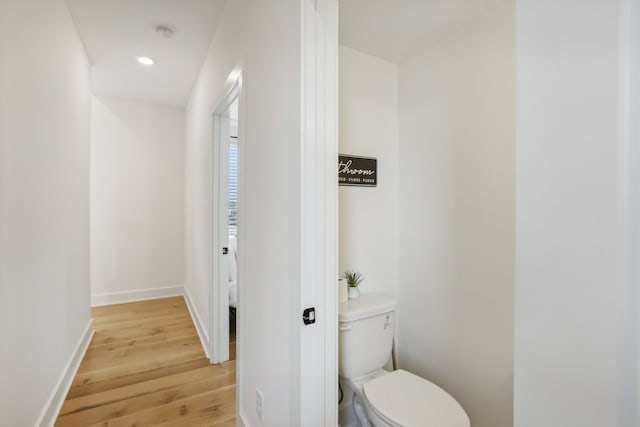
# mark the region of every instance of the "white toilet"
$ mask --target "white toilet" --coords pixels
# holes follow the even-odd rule
[[[387,371],[384,368],[390,358],[392,348],[394,329],[395,300],[387,296],[378,294],[364,294],[358,299],[339,304],[339,372],[343,385],[346,381],[355,392],[353,404],[356,415],[363,427],[373,426],[378,427],[470,427],[470,421],[464,410],[453,397],[436,385],[422,378],[403,370]]]

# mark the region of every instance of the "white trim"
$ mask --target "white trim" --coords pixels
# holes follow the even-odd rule
[[[640,175],[637,170],[640,165],[640,130],[635,119],[640,108],[637,98],[640,92],[640,86],[635,78],[640,68],[638,60],[637,48],[640,44],[640,5],[638,0],[621,0],[619,14],[619,68],[618,91],[619,110],[618,155],[618,228],[617,233],[618,255],[618,282],[617,286],[618,302],[618,367],[619,378],[618,385],[618,426],[637,425],[640,421],[640,410],[638,402],[640,395],[640,369],[638,358],[640,351],[640,317],[638,311],[640,304],[637,284],[640,279],[640,271],[637,263],[640,258],[640,224],[638,218],[640,211]]]
[[[207,358],[211,361],[209,350],[210,345],[209,342],[209,336],[206,330],[205,325],[202,321],[193,303],[192,298],[187,288],[185,286],[184,291],[184,298],[193,322],[195,326],[200,340],[206,354]]]
[[[91,294],[91,306],[94,307],[126,303],[140,301],[156,299],[179,296],[183,296],[183,286],[175,286],[173,287],[146,289],[118,292],[106,294]]]
[[[45,427],[49,427],[53,426],[61,409],[79,367],[88,348],[95,331],[92,325],[94,321],[90,318],[66,366],[37,422],[35,426]]]
[[[243,396],[244,372],[245,311],[239,308],[244,300],[244,293],[245,287],[240,285],[244,283],[245,271],[245,258],[244,253],[246,234],[244,206],[246,206],[245,177],[245,155],[248,146],[248,142],[245,136],[247,120],[247,86],[248,82],[246,60],[237,68],[241,78],[238,96],[238,166],[238,188],[237,225],[239,232],[237,240],[237,264],[236,319],[236,399],[238,420],[241,427],[249,427],[246,415],[240,412],[246,407]]]
[[[337,282],[338,274],[337,247],[338,187],[336,165],[338,147],[338,0],[301,0],[301,185],[300,189],[301,207],[301,235],[300,246],[301,262],[300,293],[293,296],[294,348],[298,345],[298,353],[292,364],[292,380],[298,382],[293,389],[300,392],[299,408],[291,407],[291,425],[337,426],[338,422],[338,384]],[[316,307],[316,324],[303,326],[301,315],[305,307]]]

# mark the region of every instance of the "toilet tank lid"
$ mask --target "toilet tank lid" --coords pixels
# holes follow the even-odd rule
[[[394,311],[396,306],[396,301],[392,297],[381,294],[361,294],[359,298],[342,303],[339,304],[339,322],[349,322],[375,316],[387,312]]]

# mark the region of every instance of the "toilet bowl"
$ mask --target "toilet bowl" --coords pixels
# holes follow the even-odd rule
[[[397,370],[390,372],[386,371],[363,383],[358,397],[363,403],[370,422],[374,427],[411,427],[415,426],[428,427],[470,427],[469,418],[459,403],[445,391],[436,385],[418,376],[403,370]]]
[[[342,381],[346,381],[355,392],[353,403],[355,413],[363,427],[470,427],[470,420],[461,405],[443,389],[425,379],[404,370],[387,371],[383,368],[390,356],[393,337],[393,316],[395,309],[395,302],[392,298],[382,295],[370,294],[363,295],[357,300],[340,304],[339,322],[340,338],[339,370]]]

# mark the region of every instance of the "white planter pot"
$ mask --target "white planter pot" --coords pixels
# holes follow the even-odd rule
[[[360,295],[360,291],[359,291],[358,287],[349,287],[348,292],[348,297],[350,300],[353,299],[358,299]]]

